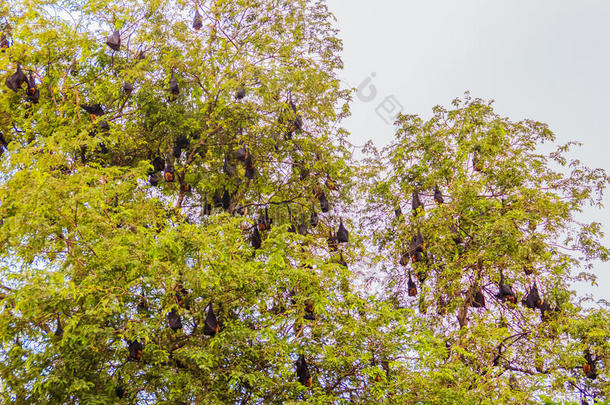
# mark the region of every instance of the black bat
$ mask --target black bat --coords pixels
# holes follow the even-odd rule
[[[256,250],[260,249],[260,248],[262,244],[261,236],[259,231],[258,226],[254,226],[254,227],[251,238],[251,243],[252,247]]]
[[[417,215],[417,212],[420,207],[423,211],[424,207],[424,206],[417,191],[413,191],[412,198],[412,206],[413,216]]]
[[[306,361],[304,355],[300,355],[298,359],[295,364],[296,366],[296,370],[299,382],[306,387],[311,387],[312,381],[308,366]]]
[[[160,173],[152,173],[149,177],[149,182],[151,186],[156,187],[159,183],[161,181],[161,177]]]
[[[251,180],[255,177],[256,173],[256,171],[251,153],[247,153],[247,155],[245,161],[245,177]]]
[[[412,280],[411,276],[410,272],[407,285],[408,289],[408,294],[410,297],[414,297],[417,296],[417,287],[414,281]]]
[[[128,349],[129,353],[128,356],[128,361],[140,361],[142,357],[143,349],[143,344],[136,340],[132,341],[128,340]]]
[[[197,30],[201,29],[203,25],[202,21],[202,17],[197,8],[196,10],[193,21],[192,27],[196,30]]]
[[[23,84],[28,82],[27,76],[23,72],[19,64],[15,73],[5,80],[5,83],[8,88],[16,92],[21,88]]]
[[[181,318],[177,310],[174,307],[168,314],[168,319],[169,327],[175,332],[176,332],[180,329],[182,329],[183,325],[181,319]]]
[[[326,197],[324,192],[321,192],[318,198],[319,200],[322,213],[326,213],[330,211],[330,206],[329,202]]]
[[[258,224],[259,230],[263,231],[268,230],[270,229],[272,222],[268,214],[268,209],[266,206],[264,211],[265,212],[260,214],[258,220]]]
[[[311,300],[306,300],[305,303],[305,313],[303,317],[304,319],[314,321],[316,320],[313,303]]]
[[[180,93],[178,82],[173,71],[172,72],[169,83],[169,89],[171,94],[175,96],[179,95]]]
[[[115,51],[119,51],[121,46],[121,40],[120,35],[118,30],[116,30],[107,38],[106,43],[109,47]]]
[[[101,116],[105,114],[105,112],[104,107],[100,104],[95,103],[97,104],[86,105],[88,104],[81,104],[80,107],[86,111],[88,113],[93,116]]]
[[[208,201],[206,196],[203,203],[202,208],[202,215],[207,216],[211,214],[212,207],[210,203]]]
[[[205,321],[203,331],[204,335],[214,337],[219,331],[219,327],[217,318],[214,312],[212,303],[209,303],[208,310]]]
[[[337,231],[336,238],[339,244],[340,243],[348,243],[349,241],[349,234],[345,227],[344,227],[341,217],[339,227]]]
[[[506,284],[505,283],[503,272],[501,270],[501,279],[499,285],[499,291],[497,297],[501,299],[503,301],[508,301],[514,304],[516,300],[516,298],[511,286]]]
[[[152,159],[153,170],[155,172],[160,172],[164,170],[165,166],[165,161],[162,157],[158,156],[157,156]]]
[[[540,298],[536,283],[534,283],[529,292],[522,302],[525,306],[531,309],[541,308],[539,307],[542,305],[542,301]]]
[[[472,306],[475,308],[486,308],[485,297],[480,289],[475,292],[474,298],[473,296]]]
[[[243,99],[246,95],[246,90],[242,85],[241,88],[240,86],[236,92],[235,97],[238,101],[239,100]]]
[[[434,199],[435,202],[440,205],[444,203],[444,199],[442,193],[438,187],[439,186],[435,186]]]

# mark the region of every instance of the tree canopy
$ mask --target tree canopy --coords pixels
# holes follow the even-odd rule
[[[7,403],[283,404],[288,403],[515,403],[607,400],[610,393],[610,312],[598,306],[592,309],[572,291],[572,281],[594,279],[589,273],[595,260],[608,260],[600,223],[582,223],[577,215],[587,203],[599,207],[609,179],[605,172],[569,159],[570,144],[544,155],[539,145],[555,141],[547,125],[529,120],[514,122],[495,114],[492,104],[466,95],[449,110],[437,106],[430,121],[404,114],[396,123],[396,141],[379,151],[371,145],[357,162],[341,121],[349,115],[350,90],[339,86],[341,40],[323,1],[299,0],[208,0],[202,1],[120,0],[110,3],[93,0],[14,0],[0,7],[0,166],[0,398]]]

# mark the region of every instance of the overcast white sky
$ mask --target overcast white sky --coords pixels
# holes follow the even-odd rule
[[[376,110],[386,97],[395,96],[393,106],[402,105],[402,111],[428,117],[434,105],[449,106],[450,101],[469,90],[473,97],[496,100],[495,108],[498,113],[514,120],[529,118],[548,123],[561,144],[574,139],[585,145],[573,155],[588,165],[610,170],[610,136],[607,128],[610,88],[610,1],[605,0],[377,0],[326,0],[337,19],[345,49],[342,55],[346,66],[341,78],[355,88],[368,78],[377,91],[376,95],[363,92],[370,100],[355,98],[352,107],[353,115],[345,124],[357,144],[372,138],[378,146],[386,145],[393,137],[393,127],[386,122],[392,114]],[[593,288],[579,287],[581,291],[594,294],[596,298],[610,299],[610,263],[596,265],[599,286]],[[604,223],[605,234],[610,234],[610,207],[599,210],[588,210],[582,219]],[[606,236],[606,246],[610,245],[610,237]]]

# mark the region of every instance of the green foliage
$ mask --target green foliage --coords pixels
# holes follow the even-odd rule
[[[340,89],[336,74],[341,67],[341,43],[324,2],[300,0],[178,1],[16,0],[0,7],[4,51],[0,53],[0,77],[8,80],[20,68],[27,77],[2,88],[0,106],[0,400],[7,403],[157,403],[161,404],[420,403],[525,403],[573,398],[575,389],[599,400],[608,396],[609,313],[605,310],[584,311],[567,283],[592,276],[572,274],[597,259],[608,260],[608,252],[600,243],[601,225],[578,223],[574,218],[585,202],[599,206],[608,176],[566,159],[568,145],[545,157],[535,150],[539,143],[554,140],[546,125],[529,121],[515,123],[499,117],[481,100],[456,101],[453,111],[438,108],[428,123],[415,116],[400,117],[396,142],[381,153],[369,147],[367,165],[358,171],[339,123],[348,113],[349,92]],[[518,304],[535,281],[548,308],[543,315]],[[516,292],[515,304],[495,297],[501,273]],[[295,361],[303,354],[312,382],[298,380]],[[416,191],[425,205],[412,215],[405,204]],[[351,208],[362,202],[363,195],[369,199],[360,225]],[[417,298],[405,297],[408,275],[417,281]],[[335,240],[340,223],[349,231],[349,244]],[[436,185],[446,201],[432,209]],[[366,267],[386,271],[366,280]],[[483,294],[488,308],[470,308]],[[405,215],[394,218],[398,205]],[[197,12],[203,24],[193,24]]]

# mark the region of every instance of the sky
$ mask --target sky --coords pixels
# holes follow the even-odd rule
[[[547,123],[557,136],[557,143],[582,142],[583,146],[570,154],[588,166],[610,170],[610,136],[606,122],[608,113],[610,89],[610,23],[610,0],[428,0],[424,1],[402,0],[327,0],[327,4],[336,17],[344,44],[343,59],[346,67],[340,76],[346,87],[360,88],[351,107],[353,115],[344,122],[353,142],[361,145],[371,138],[378,147],[387,145],[394,137],[393,118],[398,111],[430,118],[434,105],[450,106],[450,101],[470,90],[471,96],[495,101],[496,112],[515,121],[528,118]],[[578,292],[610,301],[610,263],[598,263],[594,272],[598,277],[598,286],[577,285]],[[603,209],[587,209],[578,219],[584,221],[595,221],[603,224],[606,246],[610,246],[610,189]]]

